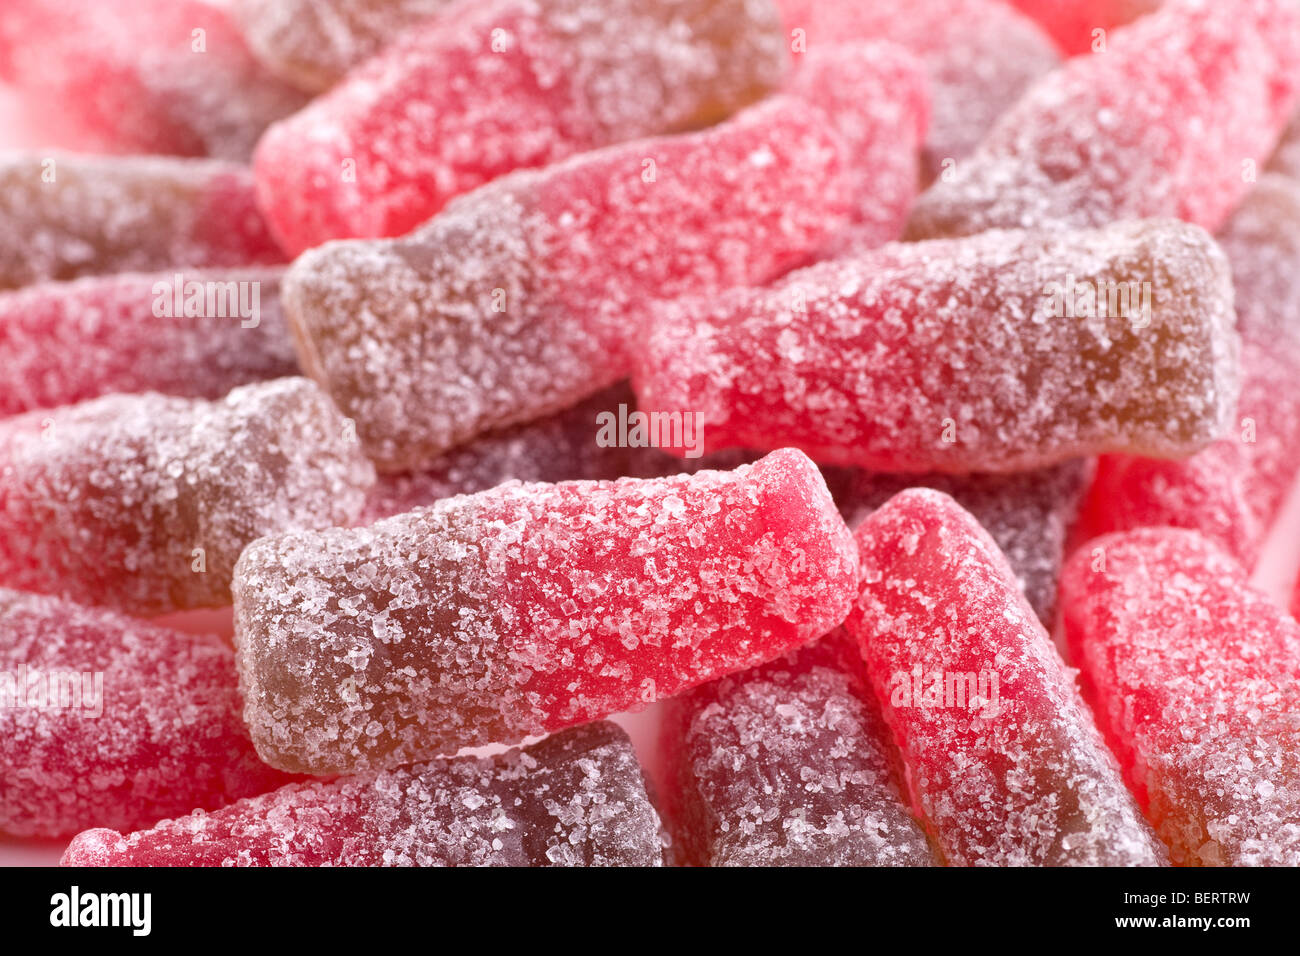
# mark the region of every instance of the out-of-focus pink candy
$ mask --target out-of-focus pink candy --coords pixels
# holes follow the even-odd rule
[[[967,235],[993,228],[1102,226],[1121,219],[1171,216],[1217,231],[1249,189],[1248,164],[1263,164],[1273,150],[1300,97],[1300,5],[1290,0],[1168,0],[1158,11],[1112,33],[1105,54],[1076,57],[1034,84],[1002,118],[975,152],[919,198],[908,233],[914,238]]]
[[[185,267],[237,267],[285,261],[254,204],[251,173],[244,167],[220,161],[154,157],[102,157],[79,155],[0,154],[0,290],[38,282],[122,272],[148,272]]]
[[[237,28],[220,7],[196,0],[5,0],[4,16],[0,20],[0,75],[41,111],[37,116],[62,146],[94,152],[175,154],[246,161],[266,125],[298,109],[307,98],[262,67],[250,54]]]
[[[343,419],[325,395],[305,378],[288,378],[238,387],[221,400],[212,402],[151,393],[107,396],[80,404],[0,420],[0,585],[148,614],[229,603],[232,568],[245,545],[264,534],[347,523],[357,517],[374,474]]]
[[[0,416],[74,403],[114,392],[158,391],[167,394],[214,399],[245,383],[297,374],[296,358],[279,303],[280,268],[232,270],[190,270],[174,273],[135,273],[44,283],[0,293]]]
[[[1003,113],[1033,81],[1060,63],[1051,40],[1031,21],[997,0],[909,0],[903,3],[867,2],[860,0],[778,0],[797,63],[831,45],[848,41],[883,40],[899,44],[917,55],[925,65],[932,101],[932,114],[923,154],[924,178],[929,181],[971,152]]]
[[[59,837],[93,826],[131,829],[198,808],[211,810],[243,797],[266,792],[292,779],[260,762],[242,722],[233,653],[220,638],[179,632],[53,598],[0,588],[0,831],[22,836]]]
[[[1040,24],[1052,37],[1064,52],[1071,56],[1092,51],[1101,37],[1094,32],[1100,30],[1108,34],[1111,29],[1128,23],[1158,8],[1164,0],[1007,0],[1011,5]],[[1105,53],[1104,47],[1095,52]]]
[[[255,162],[260,200],[280,240],[295,254],[330,239],[389,237],[406,233],[440,211],[448,200],[513,170],[546,165],[579,152],[635,138],[705,126],[760,98],[780,82],[783,61],[778,15],[769,0],[553,0],[468,0],[417,26],[295,116],[270,128],[258,147]]]

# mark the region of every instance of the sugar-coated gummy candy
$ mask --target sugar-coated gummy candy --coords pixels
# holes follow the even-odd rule
[[[912,487],[925,487],[944,492],[975,517],[993,539],[1008,560],[1027,599],[1041,621],[1050,628],[1054,620],[1059,573],[1065,554],[1066,545],[1094,470],[1090,461],[1074,460],[1056,466],[1012,474],[926,475],[896,475],[830,466],[821,469],[848,527],[854,531],[872,512],[902,490]]]
[[[1238,398],[1240,370],[1231,278],[1226,260],[1210,236],[1198,227],[1171,220],[1140,220],[1091,231],[995,231],[958,239],[892,244],[844,259],[828,260],[790,274],[774,285],[664,305],[636,361],[635,388],[642,408],[652,412],[690,411],[703,420],[704,448],[796,446],[826,464],[856,465],[881,471],[1006,472],[1035,468],[1102,451],[1130,451],[1155,456],[1186,456],[1222,435]]]
[[[233,267],[282,262],[284,258],[255,206],[251,174],[245,167],[220,161],[159,157],[102,157],[68,154],[7,153],[0,156],[0,290],[47,280],[65,280],[104,273],[157,271],[177,267]]]
[[[398,236],[425,222],[453,198],[515,169],[542,166],[586,150],[644,136],[705,126],[760,98],[780,83],[783,59],[779,20],[771,0],[491,0],[470,0],[416,26],[298,114],[270,128],[258,146],[255,164],[259,196],[278,237],[295,254],[333,238]]]
[[[1247,567],[1254,567],[1272,523],[1300,471],[1300,398],[1294,387],[1300,372],[1300,274],[1294,266],[1300,259],[1300,184],[1274,173],[1262,177],[1218,236],[1232,266],[1242,350],[1243,384],[1238,410],[1226,435],[1198,453],[1181,461],[1158,461],[1130,455],[1102,455],[1083,513],[1082,525],[1090,535],[1142,526],[1170,525],[1198,530]]]
[[[774,658],[825,633],[841,621],[852,598],[856,569],[851,539],[814,464],[797,451],[784,450],[730,472],[709,471],[661,479],[504,485],[357,528],[271,536],[250,544],[237,565],[234,588],[236,640],[247,722],[262,759],[281,768],[329,774],[392,766],[489,742],[509,742],[648,704],[709,680]]]
[[[1157,11],[1111,33],[1106,53],[1075,57],[1033,85],[1001,119],[971,157],[959,162],[950,181],[939,181],[918,199],[908,234],[914,238],[967,235],[993,228],[1097,227],[1121,219],[1170,216],[1217,230],[1250,187],[1246,164],[1266,162],[1295,107],[1300,89],[1300,6],[1291,0],[1170,0]]]
[[[232,568],[246,543],[268,533],[345,524],[359,515],[374,472],[330,400],[307,379],[288,378],[238,387],[218,402],[151,394],[106,396],[80,404],[0,419],[0,585],[148,614],[184,608],[229,605]]]
[[[453,6],[454,0],[233,0],[234,16],[252,52],[270,71],[305,91],[319,92],[329,88],[354,67],[379,52],[407,30]]]
[[[1000,114],[1013,104],[1030,83],[1057,65],[1060,59],[1050,39],[1031,21],[997,0],[913,0],[907,3],[865,3],[860,0],[778,0],[792,47],[796,47],[795,64],[805,55],[814,55],[826,46],[853,40],[879,39],[899,44],[917,55],[925,66],[932,102],[932,113],[922,158],[925,180],[932,179],[976,148]]]
[[[627,376],[633,335],[651,299],[713,292],[731,286],[766,282],[804,262],[849,229],[873,231],[905,216],[911,193],[862,202],[871,169],[861,158],[894,148],[898,162],[914,162],[916,119],[888,110],[906,129],[875,120],[874,95],[888,100],[924,83],[910,55],[882,46],[841,48],[806,64],[789,89],[706,131],[608,147],[538,171],[520,171],[459,198],[423,227],[401,239],[331,243],[300,256],[286,275],[282,295],[304,370],[323,385],[356,426],[367,453],[383,472],[417,470],[479,433],[546,416]],[[822,109],[840,83],[832,118]]]
[[[307,98],[255,61],[228,12],[201,0],[5,0],[5,18],[0,24],[0,58],[10,51],[0,73],[30,104],[41,108],[37,118],[45,133],[66,147],[94,152],[171,154],[247,161],[266,125],[300,108]]]
[[[635,397],[624,381],[553,415],[481,436],[442,455],[425,470],[379,476],[367,497],[366,507],[359,522],[365,524],[431,504],[440,499],[487,490],[508,481],[553,482],[576,480],[615,480],[622,477],[659,477],[709,468],[728,470],[762,455],[733,450],[695,458],[679,458],[650,446],[633,445],[619,437],[619,422],[629,429],[637,427]]]
[[[1300,625],[1247,583],[1247,574],[1233,559],[1197,533],[1183,529],[1145,528],[1097,538],[1075,551],[1062,574],[1061,606],[1067,645],[1099,722],[1129,781],[1176,865],[1300,865],[1300,720],[1294,704],[1300,696]]]
[[[459,757],[324,782],[291,784],[263,796],[242,800],[222,809],[163,821],[150,829],[124,835],[108,828],[79,833],[64,854],[63,866],[662,866],[658,817],[647,796],[641,769],[626,734],[613,723],[599,722],[563,731],[535,744],[491,757]]]
[[[870,687],[866,683],[860,654],[842,632],[838,632],[764,666],[707,684],[668,703],[663,728],[663,749],[671,782],[664,795],[666,816],[680,862],[711,866],[931,866],[935,861],[925,836],[901,795],[898,759]]]
[[[280,268],[187,271],[174,273],[132,273],[37,284],[0,293],[0,416],[74,403],[114,392],[153,391],[191,397],[218,398],[240,384],[297,374],[297,362],[279,304]]]
[[[240,798],[266,792],[293,779],[259,761],[241,719],[233,652],[220,637],[181,632],[134,620],[109,610],[83,607],[58,598],[0,589],[0,831],[19,836],[62,837],[91,826],[133,829],[197,808],[214,809]]]
[[[1040,24],[1066,54],[1071,56],[1087,52],[1104,53],[1111,29],[1126,24],[1158,8],[1163,0],[1007,0],[1011,5]]]
[[[1159,865],[1164,857],[1047,633],[1023,597],[1006,559],[975,520],[942,492],[918,489],[902,492],[868,518],[854,534],[860,551],[861,592],[844,626],[858,640],[867,675],[902,754],[913,806],[949,865]]]

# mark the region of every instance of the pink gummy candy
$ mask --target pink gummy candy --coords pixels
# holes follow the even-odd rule
[[[778,16],[768,0],[666,0],[649,5],[640,0],[468,0],[417,26],[301,112],[270,129],[258,146],[255,164],[260,199],[281,241],[295,253],[335,238],[398,236],[426,221],[452,199],[512,170],[545,165],[582,151],[644,136],[705,126],[754,101],[780,82],[782,61]]]
[[[1128,23],[1158,8],[1163,0],[1007,0],[1011,5],[1040,24],[1046,30],[1065,53],[1071,56],[1086,52],[1105,53],[1109,30]]]
[[[306,97],[257,64],[225,11],[199,0],[7,0],[0,28],[0,47],[11,48],[4,77],[41,112],[39,118],[63,146],[95,152],[175,154],[246,161],[265,126],[301,107]]]
[[[324,91],[341,79],[350,69],[379,52],[411,28],[451,7],[455,0],[269,0],[233,0],[234,15],[252,52],[270,71],[310,93]]]
[[[218,398],[240,384],[297,374],[297,362],[279,304],[280,268],[235,270],[199,270],[176,273],[126,274],[44,283],[0,293],[0,416],[79,402],[113,392],[155,391],[189,397]]]
[[[863,202],[868,177],[881,150],[913,166],[917,121],[894,102],[924,82],[910,56],[888,47],[844,47],[804,66],[791,89],[704,132],[630,143],[586,154],[540,171],[520,171],[458,199],[425,226],[403,239],[332,243],[301,256],[284,282],[285,311],[296,335],[303,366],[356,422],[363,446],[383,472],[427,468],[440,454],[482,432],[548,415],[626,376],[629,345],[648,301],[764,282],[807,260],[851,226],[860,233],[896,228],[910,201],[910,187]]]
[[[0,157],[0,290],[51,279],[60,280],[113,272],[146,272],[182,267],[234,267],[284,261],[254,204],[251,174],[243,167],[219,161],[147,157],[101,157],[70,155],[7,154]]]
[[[977,522],[946,495],[932,490],[910,490],[897,496],[862,523],[855,536],[860,552],[862,590],[845,626],[858,640],[868,676],[901,752],[914,807],[949,865],[1158,865],[1164,856],[1119,773],[1050,638],[1025,601],[1004,556]]]
[[[239,798],[266,792],[292,779],[259,761],[241,719],[233,652],[220,638],[174,631],[58,599],[0,588],[0,831],[21,836],[61,837],[91,826],[134,828],[198,808],[213,809]]]
[[[183,608],[229,604],[232,569],[244,545],[263,534],[346,523],[358,516],[374,472],[328,398],[306,379],[289,378],[239,387],[222,400],[213,402],[152,394],[108,396],[84,403],[0,420],[0,585],[148,614]]]
[[[732,471],[658,479],[525,485],[513,482],[480,494],[453,498],[368,527],[266,537],[247,547],[235,572],[235,622],[246,718],[261,757],[275,766],[325,774],[391,766],[490,742],[509,742],[647,704],[725,674],[771,659],[819,636],[840,622],[851,599],[856,566],[851,539],[814,465],[797,451],[784,450]]]
[[[664,724],[664,749],[673,783],[667,794],[666,814],[681,863],[711,866],[931,866],[935,861],[925,837],[900,796],[899,761],[870,688],[866,685],[856,647],[840,632],[762,667],[716,681],[669,702]]]
[[[648,798],[639,765],[628,738],[616,725],[602,722],[567,730],[527,747],[489,758],[467,757],[431,762],[323,783],[291,784],[266,795],[242,800],[218,811],[162,821],[151,829],[125,835],[106,828],[79,833],[65,852],[62,866],[657,866],[662,864],[658,817]]]
[[[1300,698],[1300,626],[1247,584],[1246,574],[1238,564],[1195,531],[1151,527],[1095,539],[1072,556],[1063,573],[1061,598],[1065,635],[1073,662],[1082,669],[1084,688],[1111,747],[1119,757],[1129,782],[1178,865],[1300,865],[1300,719],[1294,703]]]
[[[1144,220],[1079,232],[995,231],[959,239],[890,245],[847,259],[826,261],[791,274],[773,286],[665,305],[644,349],[637,354],[636,390],[642,408],[653,413],[692,412],[702,424],[705,448],[797,446],[822,463],[857,465],[882,471],[1010,472],[1109,450],[1164,456],[1187,455],[1223,434],[1237,399],[1240,372],[1231,281],[1224,255],[1202,229],[1172,220]]]
[[[909,233],[914,238],[967,235],[993,228],[1101,226],[1119,219],[1171,216],[1217,230],[1249,188],[1246,165],[1265,161],[1295,108],[1300,90],[1300,5],[1290,0],[1171,0],[1154,13],[1112,33],[1106,53],[1076,57],[1038,82],[1005,114],[972,156],[958,164],[950,180],[938,182],[918,200]]]
[[[884,40],[901,45],[921,58],[929,83],[933,110],[923,155],[924,178],[930,181],[977,146],[997,119],[1033,81],[1056,66],[1060,59],[1050,39],[1031,21],[997,0],[910,0],[906,3],[863,2],[859,0],[778,0],[797,62],[832,45],[855,40]]]
[[[1011,474],[925,475],[891,475],[851,468],[823,467],[821,471],[849,529],[854,530],[875,510],[899,492],[911,487],[931,488],[946,493],[979,521],[1006,557],[1029,603],[1045,626],[1050,628],[1054,622],[1058,579],[1068,538],[1093,473],[1090,463],[1076,460],[1048,468]]]
[[[1170,525],[1198,530],[1249,568],[1254,566],[1273,521],[1300,469],[1300,398],[1294,387],[1300,368],[1300,275],[1294,265],[1300,258],[1300,184],[1275,174],[1265,175],[1222,231],[1220,241],[1233,267],[1238,323],[1243,339],[1242,363],[1244,376],[1241,398],[1228,435],[1184,461],[1157,461],[1126,455],[1103,455],[1084,512],[1083,524],[1089,535],[1141,526]]]

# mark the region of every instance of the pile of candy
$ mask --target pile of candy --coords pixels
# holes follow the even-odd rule
[[[1300,0],[232,0],[8,0],[0,16],[0,81],[49,113],[40,129],[60,150],[0,155],[0,832],[70,841],[66,865],[1300,865],[1300,623],[1247,581],[1300,468]],[[639,749],[611,717],[650,707],[658,744]],[[230,633],[196,633],[190,611],[232,608]]]

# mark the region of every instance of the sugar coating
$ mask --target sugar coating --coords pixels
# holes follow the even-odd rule
[[[908,233],[913,238],[968,235],[993,228],[1097,227],[1119,219],[1172,216],[1216,231],[1249,189],[1244,163],[1264,164],[1293,111],[1300,93],[1300,6],[1289,0],[1244,0],[1230,4],[1209,0],[1168,0],[1157,12],[1111,33],[1106,53],[1075,57],[1034,84],[1001,119],[973,155],[959,164],[951,181],[936,182],[918,201]]]
[[[1048,629],[1054,622],[1058,579],[1067,540],[1095,470],[1089,461],[1075,460],[1047,468],[1012,474],[977,474],[958,476],[938,474],[902,476],[829,466],[821,469],[848,527],[854,531],[871,513],[901,491],[911,487],[927,487],[946,493],[981,523],[1007,559],[1028,602]]]
[[[107,610],[83,607],[67,601],[0,588],[0,670],[4,692],[19,695],[0,708],[0,831],[19,836],[62,837],[88,827],[136,828],[197,808],[214,809],[242,797],[263,793],[293,779],[259,761],[242,721],[233,653],[220,638],[160,628]],[[49,676],[76,684],[61,684],[62,707],[50,706]]]
[[[189,0],[5,0],[5,23],[0,26],[0,48],[11,45],[5,77],[29,103],[43,107],[41,118],[61,145],[90,152],[171,154],[247,161],[265,126],[303,106],[307,98],[257,64],[228,14],[211,3]]]
[[[295,254],[334,238],[399,236],[437,214],[449,200],[513,170],[546,165],[583,151],[644,136],[706,126],[757,100],[780,82],[783,61],[779,21],[771,0],[606,0],[594,5],[584,0],[469,0],[417,25],[298,114],[270,129],[258,147],[255,164],[260,199],[280,240]]]
[[[935,861],[926,839],[900,795],[898,759],[853,644],[841,631],[766,665],[716,681],[669,702],[663,730],[673,784],[669,795],[671,831],[685,863],[713,866],[931,866]]]
[[[1215,439],[1227,428],[1238,396],[1240,371],[1231,279],[1223,254],[1203,229],[1171,220],[1148,220],[1077,232],[996,231],[960,239],[889,245],[852,257],[820,263],[791,274],[769,288],[736,290],[713,298],[666,304],[638,355],[634,384],[643,409],[658,411],[691,410],[704,417],[705,448],[797,446],[822,463],[856,465],[881,471],[1008,472],[1040,467],[1096,452],[1127,450],[1153,456],[1185,456]],[[1127,318],[1110,304],[1109,288],[1131,293]],[[1068,317],[1071,307],[1077,316],[1103,310],[1109,317]],[[1139,302],[1149,290],[1149,316]]]
[[[380,51],[412,27],[452,6],[454,0],[233,0],[234,16],[251,51],[267,69],[299,88],[314,93],[328,89],[354,67]]]
[[[1169,525],[1197,530],[1249,568],[1254,566],[1274,520],[1300,469],[1300,400],[1293,387],[1300,370],[1300,275],[1294,265],[1300,258],[1300,185],[1277,174],[1266,174],[1220,232],[1219,240],[1232,265],[1242,349],[1243,385],[1239,406],[1226,436],[1183,461],[1155,461],[1127,455],[1103,455],[1084,510],[1083,525],[1090,535],[1143,526]]]
[[[1164,0],[1007,0],[1011,5],[1040,24],[1067,55],[1071,56],[1092,51],[1098,39],[1094,31],[1102,30],[1108,35],[1112,28],[1124,25],[1158,8]]]
[[[60,864],[67,866],[661,866],[662,860],[658,817],[648,798],[640,769],[628,737],[614,724],[600,722],[564,731],[543,741],[493,757],[467,757],[426,763],[322,783],[293,784],[210,813],[197,812],[126,836],[106,828],[83,832],[72,841]]]
[[[1124,783],[1050,638],[1024,599],[1004,556],[975,520],[942,492],[919,488],[903,492],[869,517],[854,534],[860,550],[861,593],[844,626],[858,640],[870,682],[902,754],[912,802],[948,865],[1159,865],[1165,857]]]
[[[374,472],[328,398],[307,379],[287,378],[240,387],[214,402],[152,394],[107,396],[80,404],[0,420],[0,584],[144,614],[229,604],[232,569],[245,544],[265,534],[346,523],[358,516]]]
[[[555,482],[574,480],[612,481],[622,477],[659,477],[704,469],[728,470],[762,456],[738,451],[723,452],[685,460],[654,448],[601,444],[602,415],[614,416],[615,424],[621,406],[629,417],[635,412],[635,398],[627,382],[621,382],[551,416],[483,435],[440,456],[428,469],[380,476],[367,496],[366,506],[359,523],[365,524],[432,504],[440,499],[487,490],[508,481]]]
[[[1059,56],[1049,38],[1030,20],[996,0],[912,0],[906,4],[862,3],[855,0],[778,0],[789,35],[802,30],[802,46],[811,56],[831,45],[857,40],[879,39],[899,44],[922,58],[933,107],[921,161],[926,182],[943,172],[945,161],[963,158],[974,149],[999,117],[1033,81],[1059,64]]]
[[[65,280],[104,273],[156,271],[176,267],[235,267],[284,261],[254,204],[251,174],[246,168],[220,161],[150,157],[101,157],[66,154],[7,153],[0,155],[0,290],[47,280]]]
[[[297,361],[279,303],[280,268],[228,270],[197,270],[178,273],[134,273],[39,284],[0,293],[0,416],[70,404],[114,392],[154,391],[189,397],[218,398],[243,383],[297,374]],[[175,309],[173,290],[179,277],[181,289],[198,288],[204,291],[203,315],[188,315]],[[256,290],[257,314],[240,312],[241,290],[249,305]],[[211,298],[217,309],[208,313],[207,292],[219,293]]]
[[[457,497],[362,528],[279,535],[252,543],[239,561],[234,588],[236,639],[247,722],[262,758],[274,766],[324,774],[387,767],[490,742],[508,742],[648,704],[714,678],[770,659],[829,631],[846,613],[856,570],[851,539],[813,463],[788,449],[731,472],[708,471],[660,479],[503,485],[481,494]]]
[[[1248,586],[1246,573],[1234,560],[1194,531],[1149,527],[1095,539],[1068,561],[1062,577],[1062,609],[1066,640],[1099,721],[1131,784],[1177,865],[1300,866],[1300,721],[1294,707],[1300,688],[1300,626],[1261,593]]]
[[[864,149],[858,135],[870,124],[838,110],[834,125],[816,103],[791,92],[771,98],[712,129],[680,136],[644,140],[587,153],[540,171],[519,171],[457,199],[426,225],[400,240],[333,242],[301,256],[286,275],[282,294],[303,367],[357,424],[363,446],[382,472],[426,468],[449,449],[483,432],[546,416],[627,376],[627,343],[652,300],[765,282],[806,261],[858,218],[865,167],[855,166]],[[876,110],[867,94],[883,79],[905,74],[904,54],[879,46],[868,59],[850,47],[804,66],[799,89],[822,90],[837,77],[860,97],[865,116]],[[887,123],[873,127],[883,141],[891,141]]]

